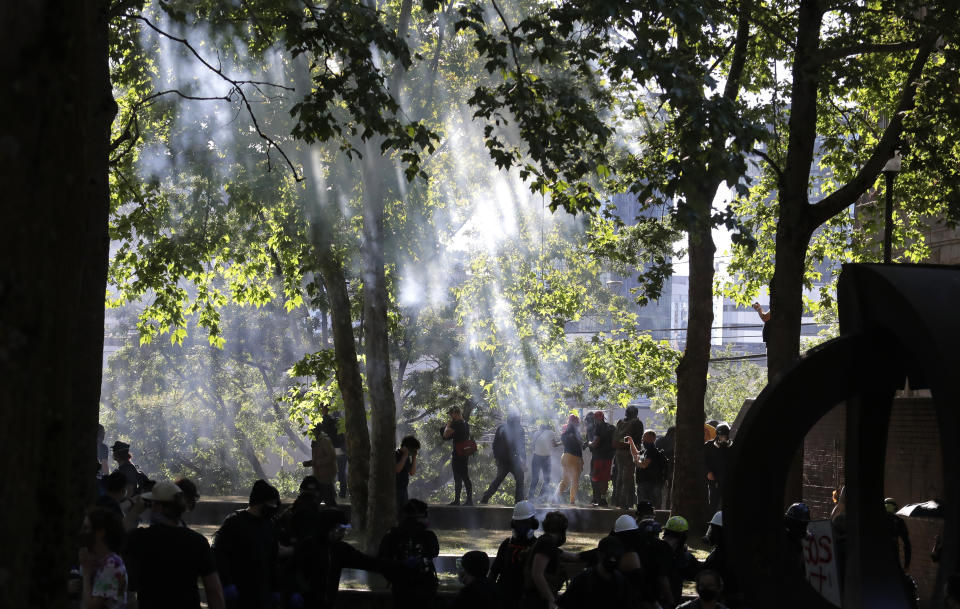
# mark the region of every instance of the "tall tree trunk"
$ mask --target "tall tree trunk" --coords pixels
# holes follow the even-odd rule
[[[0,607],[42,607],[65,606],[65,575],[76,558],[76,535],[85,505],[92,499],[94,489],[95,437],[101,376],[108,208],[107,171],[110,126],[114,111],[107,61],[107,3],[94,1],[61,3],[40,0],[25,4],[7,4],[0,11],[0,77],[9,90],[0,103],[5,122],[0,129],[0,177],[4,186],[0,239],[0,406],[5,418],[0,440],[8,455],[0,466],[0,498],[7,516],[0,521],[4,549],[0,556]],[[57,467],[49,467],[51,449],[62,455]]]
[[[384,177],[393,173],[385,170],[388,165],[385,158],[379,154],[378,146],[367,143],[364,160],[363,205],[364,300],[366,371],[371,407],[371,438],[370,493],[368,508],[368,528],[371,542],[378,540],[396,520],[396,503],[394,461],[394,453],[396,438],[396,410],[392,385],[389,346],[388,311],[389,299],[384,268],[383,231],[385,196]]]
[[[709,211],[712,201],[712,195],[701,195],[702,201],[696,202],[688,198],[688,204],[697,207],[699,222],[688,230],[689,282],[689,312],[686,344],[683,355],[677,368],[677,441],[673,483],[672,510],[674,514],[682,514],[692,522],[705,522],[709,515],[705,514],[706,490],[703,450],[704,399],[711,346],[711,332],[713,320],[713,290],[715,246],[712,237]]]
[[[360,530],[367,530],[367,510],[369,498],[370,456],[371,446],[363,395],[363,383],[360,373],[354,336],[349,297],[341,263],[333,252],[332,247],[320,252],[319,266],[331,305],[331,319],[336,365],[336,377],[344,405],[345,440],[348,459],[348,484],[351,500],[353,525]]]

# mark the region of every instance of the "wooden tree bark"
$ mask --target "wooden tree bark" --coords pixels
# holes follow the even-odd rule
[[[688,230],[689,280],[689,311],[686,346],[677,369],[677,435],[671,508],[674,514],[681,514],[694,523],[705,522],[706,488],[703,453],[704,400],[711,345],[711,332],[713,320],[713,287],[715,246],[712,238],[709,212],[712,194],[706,200],[706,212],[698,224]]]
[[[5,450],[0,469],[0,497],[6,516],[0,520],[0,607],[64,607],[66,574],[76,555],[76,535],[85,505],[92,499],[94,488],[95,438],[101,375],[107,240],[109,128],[114,114],[107,60],[107,2],[53,2],[40,0],[26,4],[6,2],[0,10],[0,77],[7,90],[0,104],[5,121],[0,130],[0,175],[4,188],[0,233],[0,410],[5,416],[0,441]]]
[[[370,453],[371,449],[366,410],[364,404],[362,379],[360,374],[349,299],[341,262],[335,256],[332,247],[320,252],[319,266],[331,305],[331,319],[336,365],[336,377],[344,404],[345,441],[349,467],[348,472],[348,485],[351,501],[353,526],[360,530],[367,529],[367,509],[369,498]]]
[[[390,174],[382,170],[387,163],[374,145],[368,145],[365,153],[363,190],[364,326],[367,381],[371,407],[371,451],[368,520],[369,539],[373,545],[395,522],[397,510],[395,489],[394,454],[396,439],[396,408],[392,384],[389,347],[388,312],[389,297],[384,267],[383,232],[385,197],[384,176]]]

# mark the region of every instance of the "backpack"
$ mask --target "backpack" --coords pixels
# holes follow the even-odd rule
[[[504,429],[504,425],[499,425],[496,430],[492,446],[493,455],[496,460],[502,462],[510,461],[511,457],[510,445],[506,437],[506,432]]]
[[[498,581],[500,586],[511,594],[518,594],[523,591],[524,579],[524,571],[526,567],[527,557],[533,544],[524,545],[508,542],[507,547],[509,550],[508,558],[506,563],[501,571]]]

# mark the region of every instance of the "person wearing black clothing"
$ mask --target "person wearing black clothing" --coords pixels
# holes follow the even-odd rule
[[[480,500],[480,504],[487,504],[508,474],[512,474],[515,480],[515,502],[523,501],[524,497],[524,473],[523,466],[526,455],[526,447],[525,434],[521,424],[520,414],[514,412],[509,415],[507,422],[497,427],[493,443],[493,449],[494,457],[497,468],[497,474]]]
[[[707,531],[706,542],[714,547],[703,563],[703,569],[714,571],[719,574],[724,584],[721,600],[729,609],[737,609],[744,606],[744,596],[737,581],[730,557],[726,549],[726,542],[723,531],[723,523],[722,512],[717,512],[710,522]]]
[[[451,459],[451,465],[454,477],[455,487],[455,498],[449,505],[460,505],[461,487],[466,489],[466,506],[473,505],[472,498],[472,483],[469,476],[468,465],[469,455],[458,454],[458,446],[462,447],[462,443],[470,439],[469,425],[463,418],[462,413],[459,407],[453,406],[448,411],[450,419],[443,431],[442,436],[444,440],[451,440],[453,448]]]
[[[105,477],[102,481],[104,493],[97,498],[95,506],[104,508],[118,516],[122,521],[124,518],[124,512],[122,508],[123,503],[126,497],[127,487],[127,478],[122,472],[116,471]]]
[[[280,500],[278,491],[263,480],[257,480],[251,490],[248,508],[234,512],[226,518],[214,537],[213,549],[228,605],[232,609],[267,609],[271,607],[276,590],[275,573],[279,552],[278,535],[272,520],[279,509]]]
[[[179,524],[186,503],[178,487],[170,481],[160,481],[146,496],[152,503],[151,525],[146,528],[138,528],[128,533],[124,559],[128,572],[130,592],[136,592],[139,609],[200,609],[200,595],[197,586],[198,578],[203,582],[208,609],[224,609],[224,595],[211,550],[205,536]]]
[[[109,473],[109,447],[104,443],[105,435],[105,429],[102,424],[98,423],[97,438],[97,452],[98,456],[97,479],[105,478]]]
[[[113,456],[118,465],[115,471],[120,472],[125,476],[128,489],[127,496],[130,497],[141,494],[145,490],[144,485],[148,480],[147,476],[140,471],[132,462],[132,458],[130,452],[130,445],[118,440],[111,446],[112,450]]]
[[[458,577],[464,586],[458,593],[450,606],[451,609],[501,609],[503,605],[497,588],[487,577],[487,572],[490,566],[489,556],[485,553],[480,551],[470,551],[461,556]]]
[[[410,476],[416,474],[417,460],[417,456],[421,445],[419,441],[413,436],[405,436],[401,441],[400,447],[395,452],[396,498],[396,505],[399,510],[408,502],[408,489]]]
[[[721,423],[716,426],[717,436],[713,441],[707,442],[704,446],[704,455],[707,480],[708,502],[709,512],[715,512],[721,509],[722,488],[725,478],[725,473],[731,447],[730,434],[730,427],[725,423]],[[729,589],[729,580],[727,584]]]
[[[505,609],[515,609],[518,605],[524,583],[524,568],[527,551],[536,541],[535,533],[539,525],[532,502],[526,500],[517,503],[514,507],[511,523],[512,535],[501,543],[489,573],[489,579],[497,585]]]
[[[660,505],[661,499],[660,495],[667,467],[666,456],[655,446],[656,434],[651,430],[647,430],[642,437],[642,445],[639,449],[631,444],[636,471],[635,477],[637,485],[637,495],[640,500],[648,500],[655,506]]]
[[[667,471],[663,479],[663,492],[661,496],[662,505],[656,506],[665,509],[670,509],[671,504],[670,499],[673,489],[673,463],[674,453],[677,443],[677,428],[672,426],[667,428],[667,433],[658,438],[654,445],[662,451],[667,460]]]
[[[577,555],[562,550],[561,548],[565,542],[568,525],[568,519],[563,513],[554,511],[546,514],[543,523],[544,535],[538,538],[526,555],[524,570],[524,589],[518,606],[522,609],[553,609],[557,607],[556,596],[567,576],[565,570],[560,567],[560,560],[573,561],[578,559]]]
[[[625,551],[625,547],[619,539],[610,535],[601,540],[597,548],[596,563],[573,578],[563,595],[558,598],[557,605],[562,609],[578,609],[592,607],[611,608],[627,607],[631,606],[631,594],[629,584],[617,567]]]
[[[604,412],[598,411],[594,415],[595,422],[593,433],[593,440],[590,445],[592,455],[591,462],[591,479],[593,490],[593,505],[603,507],[607,506],[606,495],[611,478],[612,464],[615,453],[613,441],[615,430],[614,426],[604,422]]]
[[[435,534],[427,528],[428,509],[425,503],[416,499],[411,499],[401,507],[401,515],[399,525],[390,529],[381,541],[378,553],[380,559],[399,563],[400,567],[391,577],[394,605],[395,609],[423,609],[431,607],[434,601],[438,585],[438,580],[433,559],[439,555],[439,543]]]
[[[669,581],[671,593],[675,601],[679,602],[682,597],[682,590],[684,581],[693,581],[701,568],[701,564],[689,550],[686,544],[689,528],[688,522],[684,517],[677,515],[668,519],[663,531],[663,541],[672,549],[672,558],[667,577]]]
[[[336,452],[337,472],[337,478],[339,485],[339,498],[345,498],[347,494],[347,459],[345,438],[345,434],[339,431],[339,417],[329,413],[329,408],[325,406],[321,409],[323,417],[321,424],[322,431],[330,438]]]

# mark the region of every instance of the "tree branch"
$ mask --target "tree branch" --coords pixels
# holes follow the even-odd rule
[[[738,25],[734,47],[734,51],[728,76],[724,89],[723,97],[729,101],[735,101],[738,97],[741,85],[741,80],[746,62],[750,31],[753,4],[752,0],[741,0],[738,18]]]
[[[253,86],[260,92],[259,86],[268,86],[293,92],[293,88],[265,81],[245,80],[234,79],[224,73],[220,67],[216,67],[206,60],[186,38],[176,36],[160,28],[150,20],[142,15],[132,14],[124,14],[123,17],[134,20],[141,21],[158,34],[182,45],[205,67],[224,81],[231,85],[231,91],[236,93],[245,107],[256,132],[261,139],[268,143],[267,152],[268,171],[272,169],[270,155],[270,148],[276,149],[292,172],[296,181],[301,182],[303,178],[281,146],[270,136],[262,130],[243,87],[245,85]],[[228,101],[231,95],[227,94],[226,98]]]
[[[778,184],[781,184],[783,179],[783,171],[779,166],[767,153],[762,150],[756,148],[751,151],[764,160],[776,174],[778,178]]]
[[[819,226],[854,202],[874,183],[886,161],[891,157],[897,147],[903,128],[904,115],[914,106],[919,79],[930,55],[935,47],[937,36],[933,34],[927,34],[920,42],[918,52],[904,81],[904,87],[896,109],[889,123],[869,160],[852,180],[840,188],[811,206],[811,218],[814,227]]]
[[[893,53],[910,50],[919,49],[922,43],[921,41],[903,41],[894,43],[867,43],[835,48],[825,48],[821,51],[818,64],[822,65],[828,62],[852,56],[873,53]]]

